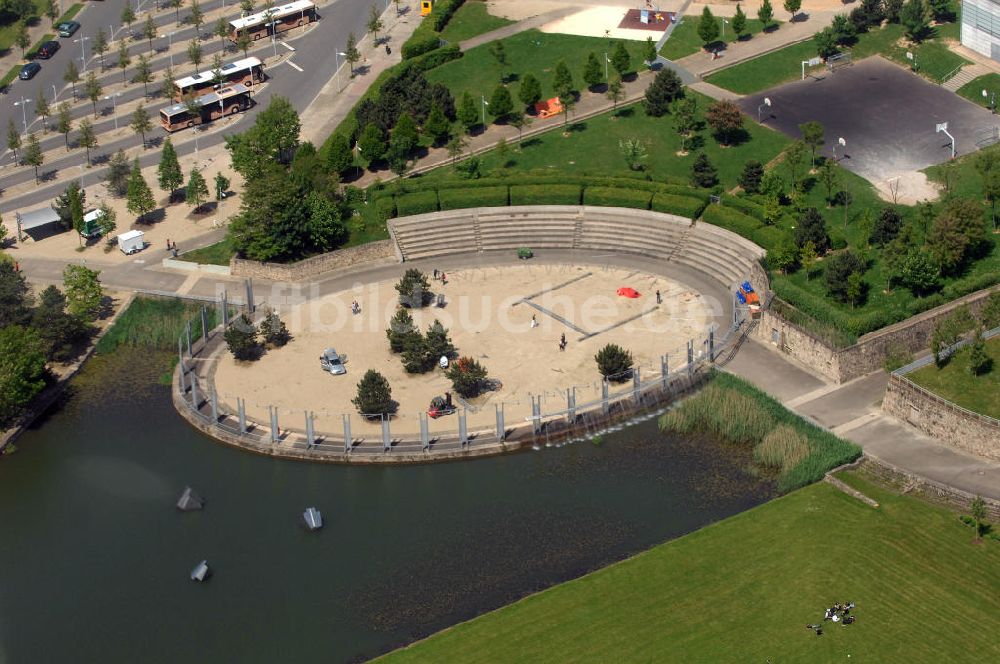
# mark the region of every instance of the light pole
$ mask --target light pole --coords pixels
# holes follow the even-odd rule
[[[87,68],[87,62],[85,52],[85,42],[89,40],[90,38],[82,36],[74,41],[74,43],[79,42],[81,46],[81,50],[82,72],[86,74]]]
[[[758,105],[758,123],[762,123],[761,115],[762,111],[765,107],[769,108],[773,105],[769,97],[765,97],[762,104]]]
[[[26,109],[28,104],[32,103],[33,100],[26,98],[22,96],[20,102],[14,102],[14,106],[20,106],[22,110],[22,117],[25,137],[27,137],[27,130]]]
[[[605,74],[605,78],[606,82],[610,82],[608,77],[609,73],[608,70],[608,66],[609,60],[607,52],[604,53]]]
[[[485,109],[490,103],[485,100],[485,95],[481,95],[482,107],[482,123],[485,132],[486,127],[485,114]]]
[[[725,18],[721,18],[722,26],[721,34],[722,38],[722,41],[725,42],[725,27],[727,23],[727,21]]]
[[[171,69],[174,65],[173,58],[171,47],[172,49],[172,37],[174,33],[168,33],[164,35],[160,35],[160,38],[168,38],[168,50],[170,61]]]
[[[338,85],[340,90],[342,90],[344,86],[340,85],[341,81],[340,73],[339,56],[347,57],[347,52],[335,52],[336,58],[336,64],[337,62],[336,70],[338,78]]]
[[[117,107],[116,100],[118,96],[121,96],[121,91],[112,95],[105,96],[103,100],[113,100],[114,127],[117,132],[118,127],[117,118]]]

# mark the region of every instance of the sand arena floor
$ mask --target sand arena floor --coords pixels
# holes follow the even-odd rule
[[[543,395],[543,413],[565,408],[565,389],[576,386],[578,405],[600,399],[600,378],[593,355],[608,342],[630,349],[645,379],[660,375],[660,356],[668,353],[675,368],[685,360],[687,340],[694,339],[699,353],[711,322],[723,324],[721,308],[688,284],[643,272],[604,267],[526,264],[514,266],[464,270],[447,274],[447,285],[431,280],[432,291],[446,295],[446,307],[431,306],[410,311],[422,331],[438,318],[448,329],[459,354],[477,358],[503,386],[469,401],[469,431],[493,427],[496,403],[503,401],[508,426],[522,422],[530,412],[530,395]],[[280,409],[280,425],[303,428],[303,410],[315,411],[317,431],[341,433],[341,414],[350,413],[355,436],[373,435],[379,425],[364,423],[351,403],[358,381],[369,368],[386,375],[400,409],[392,422],[393,437],[419,432],[419,413],[426,410],[431,398],[452,389],[440,368],[424,374],[406,374],[399,356],[390,353],[385,331],[397,306],[396,279],[354,287],[280,312],[294,338],[286,347],[270,351],[255,363],[238,363],[226,352],[219,362],[215,377],[219,398],[232,409],[238,396],[246,400],[248,418],[266,423],[269,404]],[[318,357],[327,346],[347,355],[347,375],[333,376],[321,370]],[[447,416],[431,422],[431,433],[457,430],[457,417]],[[616,295],[618,287],[633,287],[642,295],[635,300]],[[351,303],[357,299],[362,313],[351,315]],[[564,352],[558,348],[562,333],[569,344]],[[655,291],[660,290],[664,302],[657,306]],[[530,327],[533,314],[539,326]],[[630,389],[624,384],[611,392]]]

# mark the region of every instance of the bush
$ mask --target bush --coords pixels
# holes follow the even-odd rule
[[[426,54],[439,48],[440,43],[440,39],[438,35],[433,33],[429,34],[425,34],[418,28],[408,40],[403,45],[401,49],[402,58],[405,60]]]
[[[246,361],[259,359],[262,350],[258,340],[258,332],[253,322],[247,314],[242,314],[225,330],[224,339],[235,360]]]
[[[995,291],[989,295],[980,312],[980,319],[985,329],[992,329],[1000,325],[1000,291]]]
[[[616,344],[607,344],[594,356],[599,371],[605,379],[619,382],[627,380],[631,377],[634,360],[630,352]]]
[[[579,185],[516,185],[510,187],[510,204],[514,206],[523,205],[580,205],[582,189]]]
[[[701,214],[707,202],[692,196],[683,196],[671,194],[655,194],[652,199],[650,207],[653,211],[681,216],[694,220],[698,218]]]
[[[282,347],[291,340],[291,336],[285,324],[273,310],[270,310],[260,325],[259,330],[260,338],[268,345],[275,348]]]
[[[787,238],[790,243],[792,238],[785,230],[771,226],[765,226],[755,230],[750,233],[749,238],[759,246],[769,251],[775,250],[779,247],[781,242]]]
[[[407,65],[418,68],[420,71],[425,72],[435,68],[453,60],[464,57],[458,45],[449,45],[444,47],[436,48],[422,55],[415,56],[407,62]]]
[[[734,209],[717,204],[712,204],[705,208],[702,214],[702,219],[707,222],[720,227],[725,228],[747,238],[752,238],[753,232],[762,226],[761,222]]]
[[[473,358],[461,357],[450,365],[445,375],[452,382],[452,386],[455,392],[464,397],[469,398],[477,396],[482,389],[488,374],[485,368]]]
[[[443,189],[438,192],[439,201],[441,210],[461,209],[466,208],[507,206],[509,202],[508,186],[491,186],[462,189]]]
[[[433,190],[424,191],[408,194],[403,194],[396,197],[396,207],[398,216],[407,216],[438,211],[438,203],[437,192]]]
[[[648,211],[651,197],[650,192],[608,187],[587,187],[584,191],[584,204],[598,206],[636,208]]]
[[[430,18],[433,19],[433,29],[438,32],[443,31],[457,10],[464,4],[465,0],[437,0],[434,4]]]
[[[894,343],[887,348],[884,364],[885,371],[890,373],[913,362],[913,354],[904,346],[898,343]]]
[[[734,208],[745,214],[754,218],[762,223],[766,225],[767,221],[763,207],[745,198],[734,196],[730,194],[724,193],[720,196],[722,205]]]
[[[378,417],[390,415],[395,412],[397,406],[391,397],[391,388],[386,378],[382,374],[370,368],[364,375],[357,385],[357,395],[352,401],[359,413],[367,418],[373,419]]]
[[[395,286],[395,288],[399,294],[399,303],[405,307],[422,307],[428,305],[433,298],[433,294],[430,290],[428,278],[418,269],[411,268],[406,270],[403,276]]]
[[[396,207],[395,198],[391,195],[385,195],[374,200],[376,214],[379,220],[385,220],[393,218],[396,216]]]
[[[844,251],[833,256],[827,263],[824,276],[828,294],[838,300],[844,302],[850,301],[858,298],[851,298],[850,283],[853,275],[863,273],[864,265],[861,259],[849,251]]]
[[[390,321],[386,334],[389,342],[391,352],[398,353],[402,352],[406,346],[407,341],[413,334],[419,334],[412,317],[407,309],[400,307],[396,312]]]

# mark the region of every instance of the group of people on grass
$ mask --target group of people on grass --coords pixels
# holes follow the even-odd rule
[[[855,623],[857,618],[849,613],[855,608],[855,602],[845,602],[843,603],[835,603],[832,607],[825,609],[824,621],[831,621],[845,625]],[[817,636],[822,634],[822,624],[808,624],[805,628],[814,630]]]

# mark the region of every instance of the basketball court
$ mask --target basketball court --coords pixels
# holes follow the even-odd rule
[[[764,124],[795,138],[800,138],[799,124],[817,120],[824,126],[826,143],[821,150],[822,155],[836,158],[841,165],[877,185],[948,160],[952,154],[952,139],[937,127],[947,122],[946,132],[954,137],[956,156],[973,152],[983,145],[983,136],[994,136],[993,128],[1000,123],[990,112],[876,55],[830,71],[824,68],[807,69],[806,80],[785,84],[740,100],[740,107],[754,119],[766,97],[772,106],[760,109]],[[841,137],[846,145],[838,144]]]

